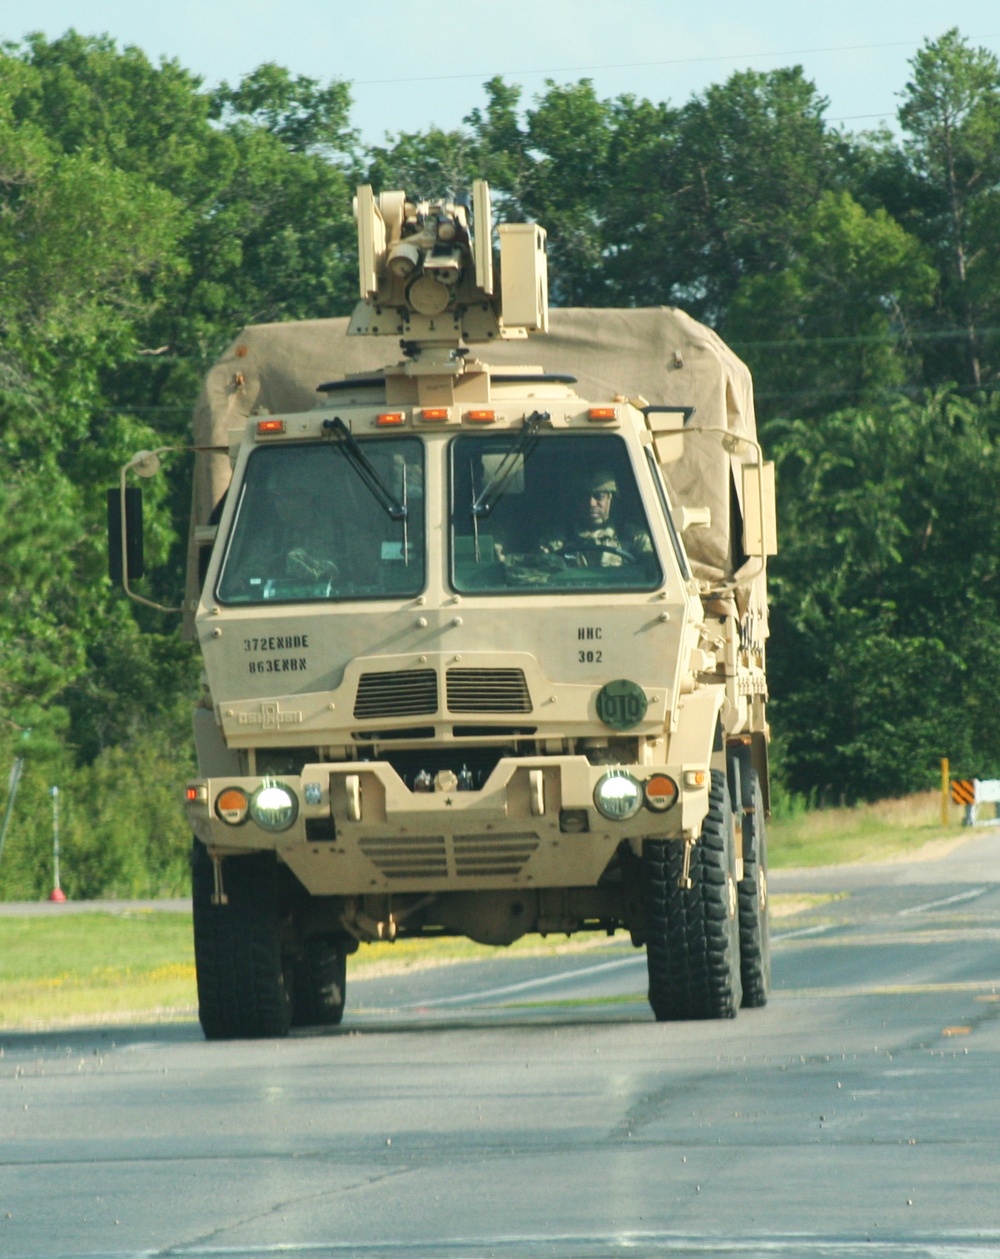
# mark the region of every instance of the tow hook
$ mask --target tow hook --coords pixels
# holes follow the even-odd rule
[[[684,844],[682,870],[677,882],[678,889],[689,890],[693,887],[690,875],[690,869],[693,844],[693,840],[689,839],[684,839]]]
[[[211,904],[222,906],[228,904],[228,897],[224,888],[222,874],[222,859],[214,852],[211,856],[213,867],[214,890],[211,900]]]

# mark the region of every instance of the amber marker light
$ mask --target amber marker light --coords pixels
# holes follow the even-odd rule
[[[687,787],[693,789],[699,789],[705,787],[708,782],[708,775],[706,771],[702,770],[689,770],[684,772],[684,782]]]
[[[405,412],[387,412],[385,413],[379,413],[376,418],[376,426],[381,427],[393,427],[405,424],[406,418]]]
[[[227,788],[220,793],[216,800],[216,811],[221,820],[231,825],[238,825],[245,821],[249,811],[249,798],[243,790],[238,788]]]
[[[614,421],[618,419],[618,412],[616,407],[591,407],[588,412],[588,419],[593,422],[603,422]]]
[[[440,422],[450,420],[450,412],[449,408],[423,408],[420,413],[422,420],[426,422]]]
[[[495,412],[490,409],[475,409],[465,412],[465,417],[466,421],[477,423],[491,423],[495,422],[496,418]]]
[[[663,774],[655,774],[644,785],[644,792],[646,807],[655,812],[664,812],[670,809],[677,799],[678,795],[678,787],[672,778]]]
[[[256,424],[256,432],[258,436],[264,436],[281,433],[285,433],[285,421],[282,419],[269,419],[265,420],[259,420]]]

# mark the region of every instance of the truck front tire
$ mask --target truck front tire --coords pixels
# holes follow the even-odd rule
[[[269,854],[233,857],[223,863],[223,881],[227,904],[213,904],[214,882],[213,862],[204,845],[195,839],[192,854],[192,893],[194,936],[200,1023],[207,1039],[233,1039],[286,1036],[291,1022],[291,995],[283,972],[275,860]]]
[[[691,850],[690,889],[677,886],[683,869],[683,844],[677,841],[645,841],[643,848],[643,888],[650,1003],[657,1021],[735,1017],[742,999],[737,894],[734,876],[734,840],[731,808],[724,773],[712,770],[708,809],[700,837]]]

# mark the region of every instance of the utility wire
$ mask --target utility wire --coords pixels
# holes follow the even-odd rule
[[[966,340],[970,334],[964,329],[940,331],[916,332],[893,332],[878,335],[804,338],[769,340],[743,340],[737,337],[728,337],[728,344],[746,349],[780,349],[788,347],[806,347],[830,345],[875,344],[890,344],[901,340],[910,341]],[[1000,334],[1000,328],[975,328],[975,338]]]
[[[913,47],[923,44],[923,39],[875,43],[846,45],[768,52],[738,53],[626,63],[615,63],[554,67],[542,69],[469,72],[441,75],[383,78],[351,81],[354,86],[383,86],[387,84],[414,83],[426,83],[499,77],[524,77],[555,74],[576,74],[597,71],[655,68],[659,67],[787,57],[831,53],[863,51],[886,48]],[[1000,32],[969,38],[973,42],[1000,38]]]

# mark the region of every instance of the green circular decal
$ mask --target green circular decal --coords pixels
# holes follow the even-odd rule
[[[603,722],[615,729],[622,730],[628,729],[636,725],[644,719],[648,705],[644,691],[638,684],[626,679],[618,679],[605,684],[598,693],[596,702],[598,715]]]

